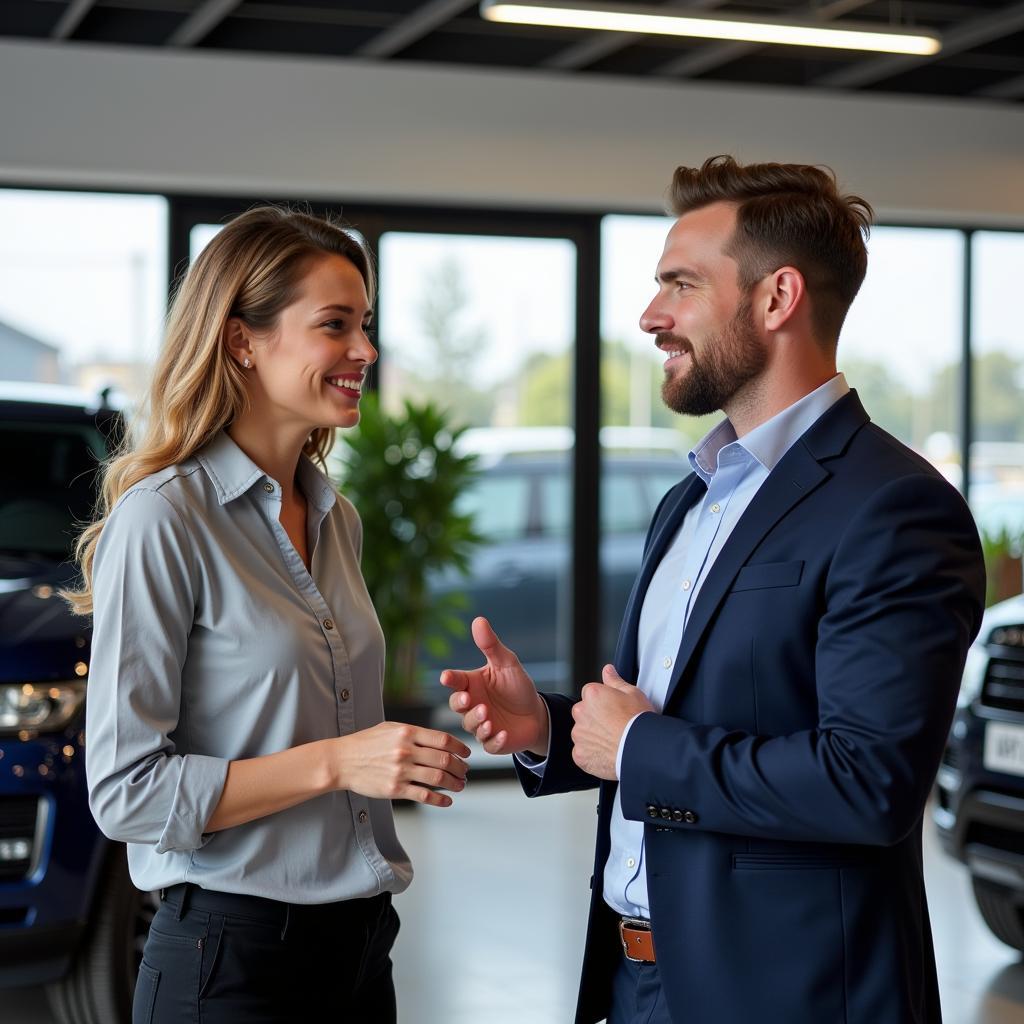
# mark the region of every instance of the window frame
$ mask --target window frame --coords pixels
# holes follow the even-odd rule
[[[195,223],[216,223],[263,202],[307,206],[314,212],[328,212],[355,226],[363,235],[375,257],[383,234],[390,231],[567,238],[575,243],[577,252],[576,335],[573,386],[575,445],[573,455],[571,664],[572,678],[580,683],[595,676],[599,668],[596,638],[600,622],[600,452],[601,260],[601,223],[604,216],[657,216],[659,212],[648,208],[582,208],[568,211],[541,207],[451,205],[377,202],[362,197],[350,203],[340,198],[293,197],[289,198],[220,194],[182,193],[155,188],[56,186],[4,181],[0,188],[32,191],[162,196],[168,203],[167,247],[168,301],[189,259],[189,232]],[[964,468],[961,492],[968,498],[971,473],[970,451],[974,435],[972,296],[974,235],[977,231],[1024,234],[1024,227],[967,222],[960,220],[917,221],[898,219],[879,221],[878,227],[955,230],[963,234],[964,254],[961,287],[961,365],[958,414],[961,463]]]

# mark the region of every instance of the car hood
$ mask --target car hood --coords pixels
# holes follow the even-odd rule
[[[57,591],[75,581],[76,571],[72,564],[40,556],[0,554],[0,682],[45,682],[74,679],[85,674],[80,666],[88,664],[89,640],[89,620],[73,615]]]
[[[1014,625],[1024,625],[1024,593],[1003,601],[988,608],[984,615],[982,630],[979,639],[983,639],[991,629],[1003,626]]]

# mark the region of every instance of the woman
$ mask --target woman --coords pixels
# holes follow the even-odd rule
[[[162,901],[146,943],[134,1003],[134,1022],[227,1021],[249,1024],[310,1019],[384,1022],[396,1019],[389,952],[399,927],[390,896],[407,888],[413,871],[395,835],[390,798],[404,798],[444,807],[465,784],[467,747],[444,733],[384,721],[381,698],[384,641],[359,570],[361,527],[352,504],[338,496],[321,470],[336,428],[356,425],[365,373],[377,355],[366,334],[373,293],[372,271],[363,247],[337,226],[301,213],[266,207],[243,214],[223,228],[193,264],[177,293],[151,391],[145,437],[106,467],[100,518],[85,531],[77,548],[85,584],[71,596],[77,610],[95,616],[87,723],[87,767],[92,811],[105,835],[127,842],[132,879],[143,890],[160,890]]]

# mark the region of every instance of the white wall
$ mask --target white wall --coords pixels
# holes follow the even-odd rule
[[[919,99],[653,81],[347,61],[305,60],[7,41],[0,44],[0,183],[125,188],[253,195],[658,210],[673,167],[725,151],[747,160],[771,159],[830,163],[847,187],[867,197],[884,217],[1024,225],[1024,106],[973,101]]]

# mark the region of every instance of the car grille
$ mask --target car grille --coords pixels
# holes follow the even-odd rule
[[[32,796],[0,797],[0,881],[11,881],[25,878],[32,864],[35,848],[39,807],[39,798]]]
[[[987,667],[981,694],[981,704],[988,707],[1016,712],[1024,714],[1024,660],[992,657]]]

